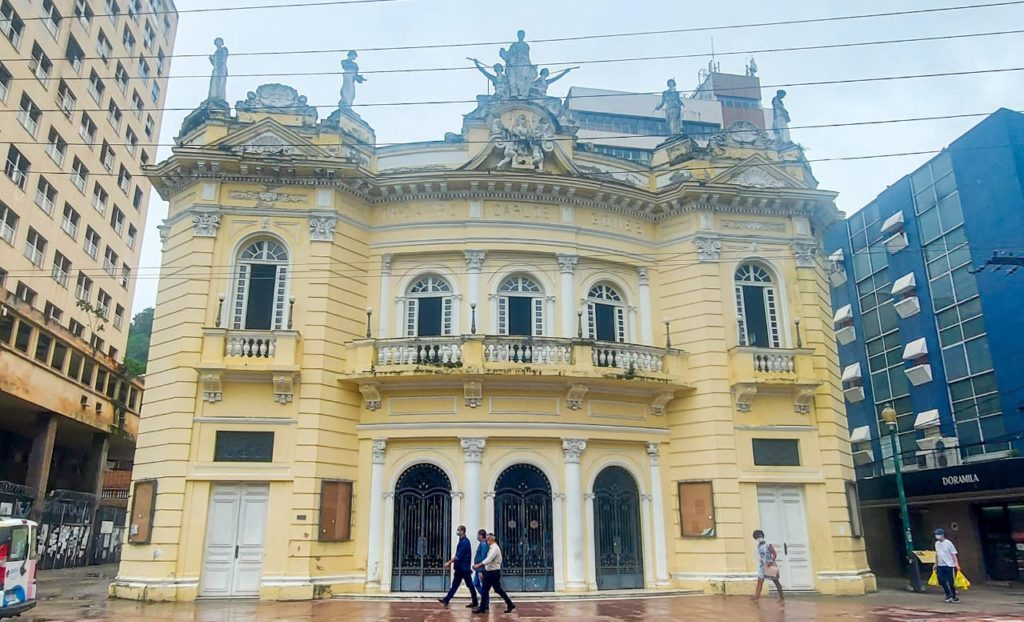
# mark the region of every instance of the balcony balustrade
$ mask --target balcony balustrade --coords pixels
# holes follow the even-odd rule
[[[750,411],[753,399],[762,389],[768,392],[792,392],[796,413],[809,414],[815,389],[821,382],[814,371],[813,350],[801,348],[796,349],[736,347],[730,350],[730,364],[732,376],[732,383],[738,410],[745,412]]]
[[[264,331],[214,329],[204,329],[204,342],[201,368],[206,369],[268,371],[283,369],[297,369],[299,334],[295,331],[284,330]]]

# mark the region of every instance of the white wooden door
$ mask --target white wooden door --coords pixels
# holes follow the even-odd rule
[[[264,484],[221,484],[213,486],[208,515],[203,571],[200,592],[202,597],[258,597],[262,569],[267,505],[269,493],[268,486]]]
[[[794,486],[758,486],[758,500],[761,528],[765,533],[766,541],[773,545],[778,556],[781,579],[784,588],[798,590],[810,590],[814,588],[814,581],[807,527],[805,506],[802,488]]]

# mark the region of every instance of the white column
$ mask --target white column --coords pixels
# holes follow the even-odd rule
[[[643,525],[642,536],[644,551],[644,576],[645,584],[648,588],[652,588],[656,587],[655,573],[654,567],[655,563],[653,555],[652,538],[653,527],[651,506],[652,496],[648,494],[642,494],[640,497],[641,501]]]
[[[468,305],[475,304],[478,313],[480,309],[480,273],[483,272],[483,260],[487,255],[487,251],[477,250],[470,250],[465,251],[466,259],[467,291],[466,290],[467,304],[464,310],[466,319],[471,320],[472,310]],[[469,334],[469,324],[455,334]],[[476,328],[477,332],[482,332],[480,329],[480,316],[476,317]]]
[[[562,320],[559,336],[565,338],[572,338],[577,336],[576,317],[575,288],[575,270],[579,259],[577,255],[557,254],[560,272],[560,300],[562,311],[561,316]]]
[[[647,446],[647,453],[649,458],[651,486],[651,501],[653,518],[655,575],[656,582],[660,586],[670,585],[668,570],[665,525],[662,495],[662,487],[659,462],[660,452],[659,443],[649,442]]]
[[[469,534],[473,534],[485,524],[482,514],[482,508],[484,493],[481,483],[481,469],[482,455],[486,442],[486,438],[460,438],[460,444],[464,453],[464,516],[463,520]]]
[[[383,494],[384,500],[384,537],[383,544],[388,544],[387,553],[382,556],[381,566],[380,589],[381,592],[391,592],[392,569],[392,556],[390,552],[394,536],[394,499],[395,495],[394,491],[388,491]]]
[[[586,510],[586,532],[589,536],[586,540],[586,545],[589,562],[587,565],[587,581],[589,590],[597,590],[596,563],[596,543],[595,520],[595,496],[591,491],[584,494]]]
[[[382,529],[385,522],[383,514],[384,478],[384,467],[386,444],[386,439],[373,439],[372,444],[372,464],[370,478],[370,503],[369,526],[367,558],[367,586],[379,587],[381,574],[381,558],[383,542],[383,536]]]
[[[391,307],[394,303],[391,299],[390,287],[392,254],[384,254],[381,259],[380,293],[378,311],[378,327],[377,334],[379,338],[388,338],[390,335],[390,313]]]
[[[395,337],[406,337],[406,298],[403,296],[397,296],[394,302],[396,313],[396,321],[395,325],[396,329]]]
[[[545,311],[543,331],[543,336],[554,336],[555,334],[556,319],[555,315],[556,311],[556,296],[547,296],[545,299]]]
[[[564,452],[565,474],[566,514],[568,518],[566,536],[568,559],[566,577],[566,587],[570,590],[581,590],[586,588],[586,578],[584,564],[584,546],[583,501],[580,466],[580,456],[586,447],[586,441],[582,439],[563,439],[562,443]]]
[[[654,345],[653,338],[652,310],[651,305],[649,273],[647,267],[640,267],[637,269],[639,286],[639,312],[641,339],[641,343],[650,346]]]

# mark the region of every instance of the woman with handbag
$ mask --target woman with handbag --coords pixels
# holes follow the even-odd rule
[[[756,554],[758,566],[758,576],[754,595],[751,599],[755,601],[759,600],[765,579],[772,581],[776,588],[780,602],[784,601],[784,595],[779,576],[779,567],[777,563],[777,554],[773,546],[766,542],[764,532],[756,529],[753,533],[753,538],[757,541]]]

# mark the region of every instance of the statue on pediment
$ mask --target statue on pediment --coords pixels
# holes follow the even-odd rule
[[[226,101],[226,89],[228,73],[227,63],[229,52],[225,46],[222,38],[218,37],[214,42],[216,48],[213,54],[209,56],[209,60],[213,68],[210,80],[208,99],[222,101]]]
[[[525,41],[525,31],[520,29],[517,33],[517,41],[512,43],[507,50],[503,48],[499,50],[499,54],[505,62],[510,88],[510,96],[515,97],[530,97],[530,90],[538,75],[537,67],[530,61],[530,47]]]
[[[478,70],[490,81],[494,89],[495,96],[501,99],[507,99],[510,95],[509,80],[502,64],[496,63],[493,67],[494,74],[489,73],[484,65],[477,58],[467,57],[467,59],[473,62]]]
[[[780,143],[787,144],[792,142],[789,130],[790,117],[788,111],[785,107],[783,100],[787,94],[785,90],[779,89],[772,101],[773,116],[772,129],[776,140]]]
[[[350,50],[347,55],[347,58],[341,62],[343,73],[343,84],[341,90],[341,99],[338,105],[343,108],[351,108],[355,98],[356,84],[365,82],[366,78],[359,73],[359,67],[355,60],[358,55],[356,51]]]
[[[541,69],[537,78],[531,86],[529,93],[530,97],[546,97],[548,86],[552,83],[560,79],[579,66],[574,66],[560,71],[551,76],[548,68]]]
[[[681,97],[676,87],[676,81],[670,78],[667,82],[667,88],[662,94],[661,99],[654,110],[657,111],[664,109],[666,118],[669,128],[669,133],[673,135],[678,134],[682,132],[682,104]]]

